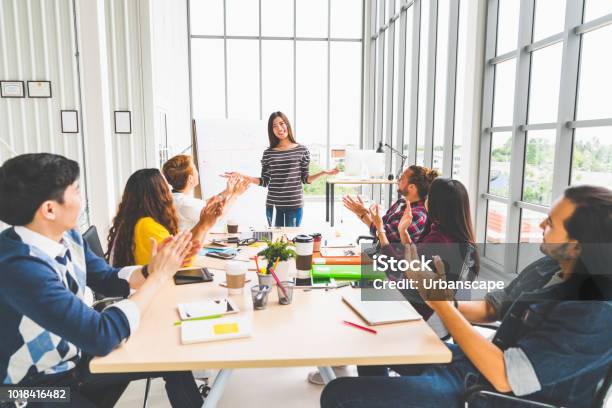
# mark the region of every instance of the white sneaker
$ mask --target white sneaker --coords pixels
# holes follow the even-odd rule
[[[318,369],[309,373],[307,377],[309,383],[316,385],[325,385],[325,384]],[[336,366],[331,368],[337,377],[344,377],[349,376],[348,371],[346,366]]]

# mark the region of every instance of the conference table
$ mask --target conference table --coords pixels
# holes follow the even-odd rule
[[[348,286],[336,289],[295,290],[291,305],[279,305],[276,289],[271,291],[266,310],[253,310],[249,288],[257,283],[254,262],[246,277],[250,279],[241,295],[230,295],[241,311],[236,315],[252,319],[252,337],[213,342],[182,345],[180,339],[180,326],[173,325],[178,319],[177,303],[229,297],[227,289],[219,284],[225,280],[224,265],[226,261],[200,256],[193,264],[208,267],[214,274],[214,281],[202,283],[176,286],[172,281],[160,292],[142,317],[139,329],[123,344],[106,356],[92,359],[89,370],[94,373],[185,371],[220,368],[203,407],[214,407],[220,399],[232,369],[310,366],[317,367],[326,383],[335,378],[331,366],[397,364],[448,363],[452,354],[423,320],[376,326],[377,335],[342,324],[344,320],[366,325],[341,299],[342,294],[358,291]],[[245,259],[262,248],[246,247],[239,256]]]

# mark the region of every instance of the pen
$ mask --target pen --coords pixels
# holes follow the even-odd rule
[[[222,315],[212,315],[210,316],[206,316],[194,318],[187,319],[182,321],[178,321],[174,322],[174,326],[179,326],[183,323],[182,322],[192,321],[207,320],[211,319],[220,318],[224,316]]]
[[[377,331],[360,325],[347,321],[344,320],[343,323],[350,326],[363,330],[369,332],[373,334],[377,334]]]

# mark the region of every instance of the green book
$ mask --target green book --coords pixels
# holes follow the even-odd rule
[[[357,280],[362,279],[386,279],[384,272],[374,272],[371,265],[328,265],[314,264],[312,267],[312,274],[313,278],[323,278],[346,279],[353,279]]]

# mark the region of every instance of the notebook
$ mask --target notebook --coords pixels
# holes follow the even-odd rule
[[[342,295],[343,302],[345,302],[370,325],[378,325],[401,322],[414,321],[422,319],[422,317],[413,307],[408,301],[362,301],[359,294]]]
[[[332,277],[338,279],[386,279],[384,272],[374,272],[371,266],[355,265],[339,265],[317,264],[312,264],[312,276],[315,278]]]
[[[195,343],[217,341],[238,338],[250,337],[252,332],[252,324],[251,320],[243,317],[227,317],[218,319],[191,321],[183,322],[181,326],[181,344],[191,344]]]

